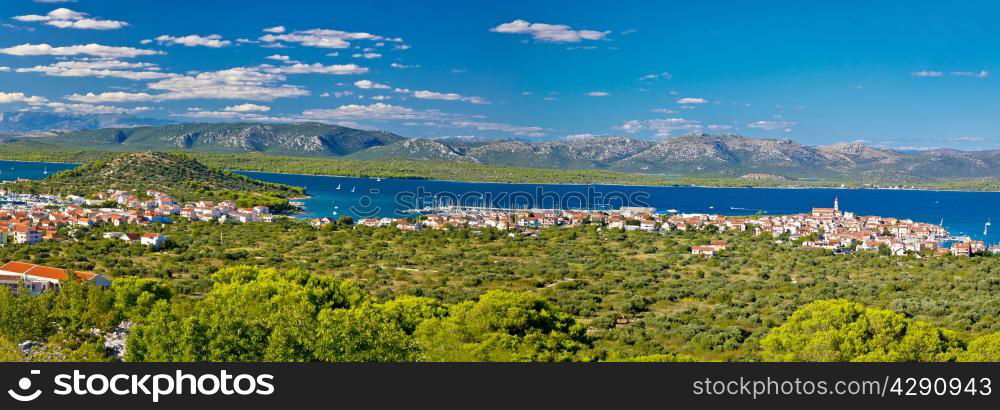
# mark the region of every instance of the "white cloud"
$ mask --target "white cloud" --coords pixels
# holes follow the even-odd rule
[[[664,72],[660,73],[654,73],[643,76],[639,78],[640,81],[661,79],[666,80],[672,79],[672,74],[668,72]]]
[[[911,73],[912,76],[917,77],[939,77],[944,75],[944,73],[939,71],[934,71],[922,70],[924,71],[919,71]]]
[[[701,129],[702,125],[698,121],[679,118],[670,118],[668,119],[638,120],[631,120],[626,122],[620,126],[613,128],[629,133],[636,133],[649,131],[660,137],[669,136],[675,131],[688,131]]]
[[[788,132],[792,126],[796,125],[796,122],[782,121],[776,121],[762,120],[747,124],[747,127],[756,129],[775,130],[782,129]]]
[[[585,95],[595,97],[599,97],[610,96],[610,93],[602,91],[591,91],[593,92],[589,92]]]
[[[413,98],[424,99],[468,102],[474,104],[489,104],[490,102],[484,98],[472,96],[465,96],[455,93],[443,93],[424,90],[412,92]]]
[[[449,123],[451,126],[463,128],[471,128],[483,131],[496,131],[508,133],[521,136],[536,137],[541,137],[546,135],[547,129],[533,126],[521,126],[502,123],[473,120],[456,120]]]
[[[289,33],[280,33],[268,34],[260,37],[261,41],[271,44],[280,44],[280,42],[297,43],[303,46],[321,48],[345,49],[350,47],[350,41],[360,40],[401,42],[401,39],[392,39],[368,33],[360,32],[349,32],[337,30],[325,29],[309,29],[311,30],[296,31]]]
[[[75,94],[65,97],[71,101],[88,102],[139,101],[157,101],[199,99],[238,99],[256,101],[270,101],[280,98],[289,98],[310,95],[309,91],[301,87],[281,83],[286,80],[285,76],[278,73],[263,72],[252,68],[232,68],[225,70],[200,73],[161,80],[147,85],[148,89],[160,91],[160,94],[141,93],[109,92],[98,94],[91,93],[84,95]]]
[[[438,120],[447,116],[437,111],[429,110],[425,111],[417,110],[411,108],[382,103],[375,103],[368,105],[359,105],[355,104],[343,105],[334,109],[314,109],[304,111],[302,115],[305,119],[326,120]]]
[[[955,71],[950,73],[952,76],[965,77],[984,78],[989,77],[990,73],[986,70],[982,70],[977,72],[969,71]]]
[[[420,65],[408,65],[397,63],[391,63],[390,66],[391,68],[402,69],[416,68],[420,68]]]
[[[280,34],[285,32],[286,28],[283,26],[278,25],[280,26],[276,26],[263,29],[264,32],[275,34]]]
[[[19,92],[0,92],[0,104],[23,103],[31,105],[37,105],[45,103],[48,101],[45,97],[35,96],[29,96]]]
[[[353,83],[357,88],[364,89],[387,89],[392,88],[385,84],[381,84],[373,82],[369,80],[359,80]]]
[[[162,52],[137,48],[109,46],[94,44],[54,47],[48,44],[24,44],[16,46],[0,49],[0,54],[5,54],[19,56],[41,56],[43,55],[62,56],[88,55],[106,58],[129,58],[146,55],[153,55],[162,54]]]
[[[49,65],[19,68],[15,71],[21,73],[36,72],[51,76],[68,77],[77,77],[120,78],[132,80],[155,80],[176,77],[176,74],[160,72],[158,66],[148,63],[132,63],[116,60],[77,60],[75,61],[61,61]]]
[[[129,25],[125,21],[104,20],[92,18],[86,13],[78,12],[65,8],[58,8],[45,15],[25,15],[12,17],[14,20],[25,22],[38,22],[59,28],[87,29],[100,30],[109,30],[118,29]]]
[[[272,60],[281,61],[285,62],[290,60],[290,56],[276,54],[267,57],[265,58]]]
[[[678,99],[676,102],[679,104],[703,104],[707,102],[707,100],[703,98],[691,97],[686,97],[684,98]]]
[[[126,102],[153,101],[157,101],[157,97],[147,93],[110,92],[97,94],[93,93],[82,94],[73,94],[65,97],[67,100],[80,102],[91,103]]]
[[[223,36],[216,34],[206,36],[194,35],[190,35],[178,37],[167,35],[162,35],[154,39],[161,45],[171,46],[174,45],[183,45],[189,47],[195,47],[200,46],[214,48],[220,48],[229,46],[232,43],[228,40],[223,40]]]
[[[351,56],[354,58],[375,59],[383,57],[381,56],[383,55],[378,53],[372,52],[368,52],[364,53],[356,53]]]
[[[518,19],[511,22],[498,25],[490,30],[491,32],[514,34],[526,34],[531,35],[534,40],[545,42],[579,42],[583,40],[604,40],[612,32],[608,31],[582,30],[573,30],[569,25],[537,23],[531,23],[524,20]]]
[[[735,128],[735,127],[731,125],[712,124],[707,126],[707,128],[711,130],[731,130]]]
[[[267,106],[247,103],[245,104],[225,107],[224,111],[245,113],[246,112],[265,112],[270,111],[271,107]]]
[[[61,102],[51,102],[44,105],[56,112],[66,113],[89,114],[131,114],[148,111],[152,109],[151,107],[142,107],[126,108],[101,105],[62,103]]]
[[[279,67],[264,67],[263,70],[269,73],[280,74],[318,74],[345,75],[362,74],[368,72],[368,68],[359,66],[355,64],[325,65],[318,63],[309,64],[301,63],[296,63]]]

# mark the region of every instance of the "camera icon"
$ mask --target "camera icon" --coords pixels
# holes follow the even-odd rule
[[[17,391],[11,389],[7,392],[12,398],[18,401],[25,402],[32,401],[39,397],[42,393],[41,389],[37,389],[33,392],[29,394],[22,394]],[[32,380],[28,377],[22,377],[18,383],[19,390],[23,393],[27,393],[32,386]],[[40,370],[31,370],[30,375],[40,375]]]

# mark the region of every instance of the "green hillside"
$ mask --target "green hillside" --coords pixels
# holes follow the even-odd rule
[[[270,183],[210,167],[192,158],[182,154],[157,152],[146,152],[116,155],[106,159],[94,160],[78,167],[57,173],[41,181],[21,181],[8,187],[13,191],[66,195],[72,194],[84,196],[110,189],[127,191],[142,195],[148,190],[162,191],[181,201],[236,199],[241,207],[264,205],[284,209],[288,207],[288,198],[305,195],[302,188]]]

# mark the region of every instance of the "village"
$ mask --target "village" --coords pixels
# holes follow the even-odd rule
[[[840,210],[839,199],[835,198],[832,208],[814,208],[808,213],[775,216],[765,215],[738,217],[700,213],[657,213],[654,208],[640,207],[625,207],[610,211],[539,209],[507,210],[473,207],[439,207],[428,214],[415,219],[389,218],[367,218],[357,221],[357,225],[373,227],[391,226],[403,231],[415,231],[425,229],[490,228],[511,231],[510,235],[536,235],[539,229],[553,227],[570,227],[596,223],[603,228],[631,231],[661,232],[708,229],[720,231],[751,231],[756,235],[770,234],[778,242],[801,241],[801,247],[808,249],[826,249],[842,254],[860,251],[876,251],[893,255],[924,254],[968,256],[985,253],[1000,254],[1000,244],[987,248],[984,242],[967,238],[954,238],[940,225],[882,216],[863,216]],[[717,241],[708,245],[692,247],[691,254],[701,256],[712,256],[726,249],[725,241]],[[310,224],[316,228],[335,222],[329,218],[311,219]]]
[[[243,223],[259,221],[270,222],[274,218],[267,206],[239,209],[234,201],[213,202],[204,200],[181,205],[164,192],[146,191],[147,199],[140,199],[137,195],[122,191],[107,190],[84,197],[71,195],[64,198],[51,195],[20,194],[8,192],[0,192],[2,203],[0,207],[0,246],[9,242],[20,244],[33,244],[49,240],[60,240],[59,229],[66,227],[122,226],[131,225],[147,227],[153,224],[170,224],[176,216],[194,221]],[[129,243],[138,243],[159,249],[166,243],[167,237],[155,232],[134,233],[124,232],[105,232],[104,238],[122,240]]]

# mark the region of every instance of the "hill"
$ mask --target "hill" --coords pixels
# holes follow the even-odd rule
[[[117,155],[107,160],[96,160],[72,169],[60,172],[40,181],[21,181],[8,187],[12,191],[50,194],[87,196],[94,193],[110,189],[128,191],[144,197],[147,190],[163,191],[180,201],[213,200],[235,199],[241,207],[260,205],[276,207],[279,211],[288,208],[288,198],[305,195],[302,188],[265,182],[229,172],[211,168],[182,154],[154,152]]]
[[[464,155],[455,148],[444,143],[427,139],[408,139],[389,145],[374,147],[357,152],[346,158],[360,160],[379,160],[393,158],[413,160],[450,160],[474,162],[479,162],[476,158]]]
[[[1000,150],[970,151],[943,149],[907,152],[871,147],[858,142],[816,146],[804,145],[789,139],[750,138],[732,134],[714,135],[695,133],[655,142],[625,137],[595,137],[573,140],[536,142],[521,140],[503,140],[468,143],[458,140],[436,140],[442,152],[449,152],[449,158],[484,164],[540,168],[578,169],[602,169],[638,174],[707,178],[736,178],[748,174],[766,174],[789,179],[813,179],[881,183],[901,183],[992,180],[1000,177]],[[398,144],[359,152],[353,158],[364,159],[398,158],[403,159],[429,159]]]
[[[317,123],[281,124],[235,123],[191,123],[153,127],[111,128],[65,132],[46,138],[38,138],[43,142],[65,146],[86,146],[90,148],[132,151],[159,150],[191,150],[213,152],[262,152],[278,154],[342,156],[366,149],[391,144],[405,139],[389,132],[359,130],[341,126]]]

